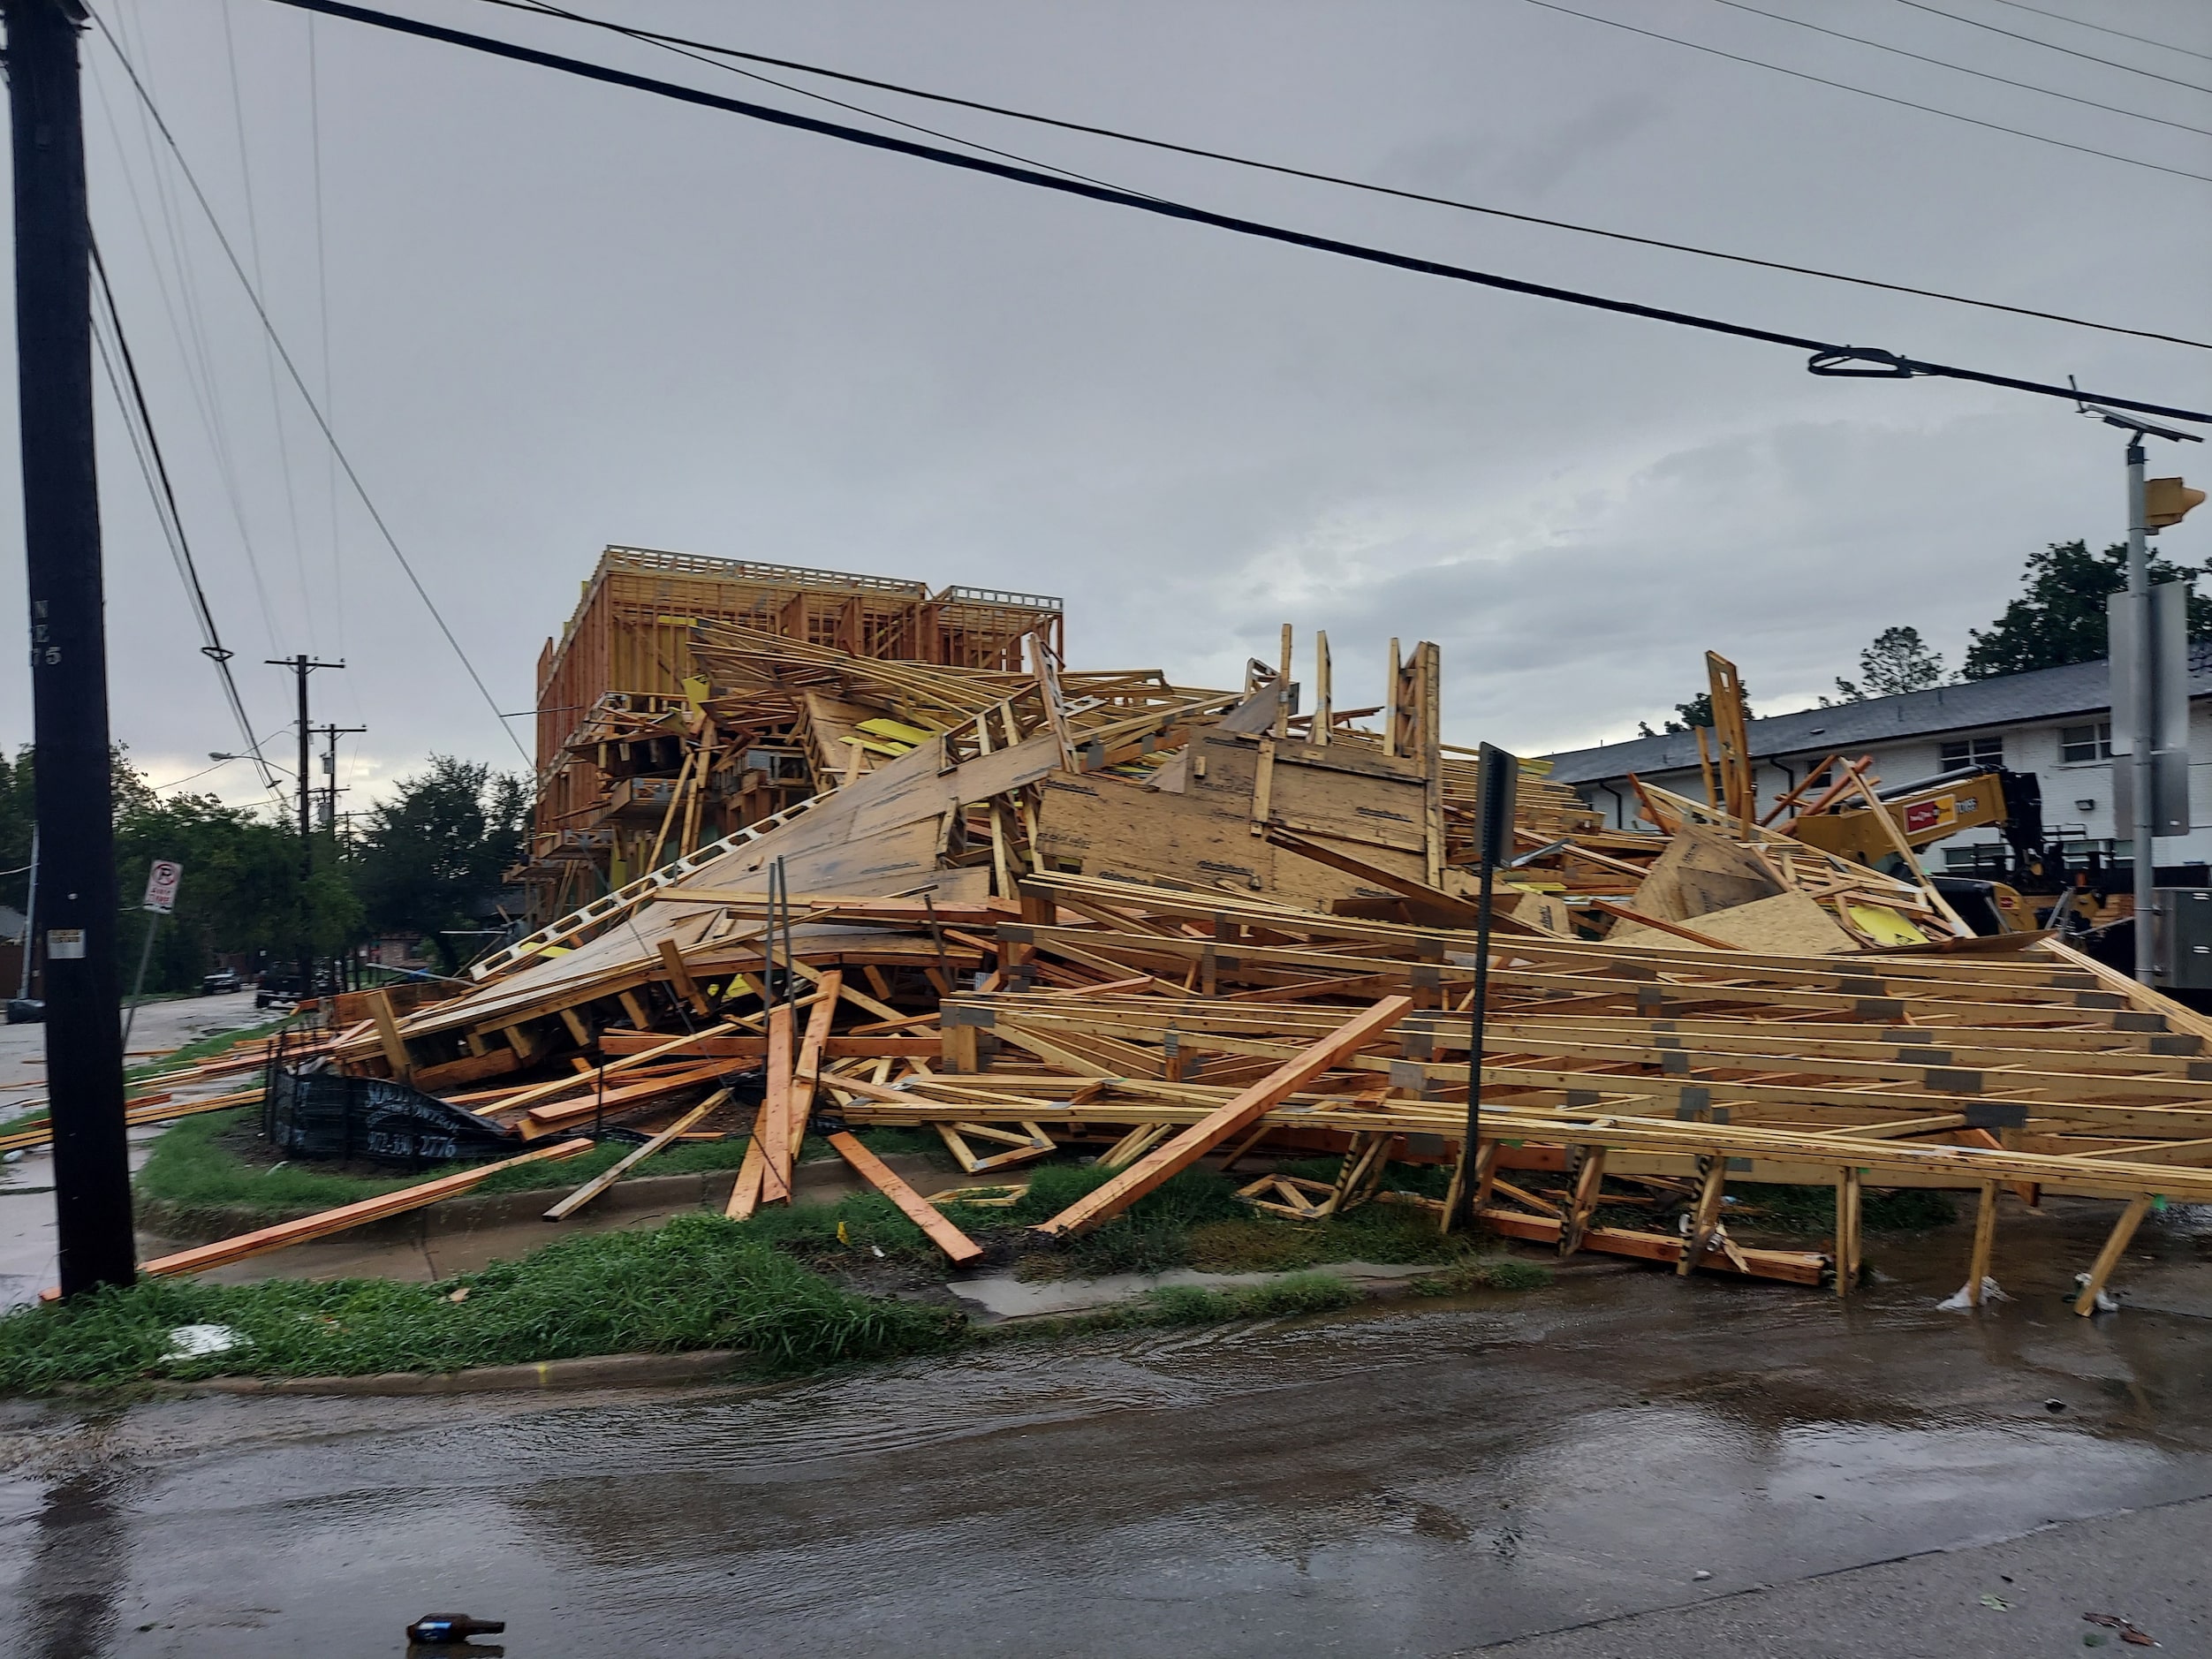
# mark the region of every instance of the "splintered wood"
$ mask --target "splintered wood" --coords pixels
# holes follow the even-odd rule
[[[1470,1054],[1478,789],[1472,752],[1441,741],[1441,654],[1393,642],[1378,704],[1349,709],[1324,639],[1310,701],[1293,685],[1290,645],[1232,692],[1178,688],[1154,671],[1073,672],[1040,639],[982,667],[888,659],[724,618],[696,620],[685,637],[697,720],[775,736],[810,756],[818,786],[733,834],[701,843],[678,826],[658,867],[479,963],[462,995],[353,1026],[327,1045],[342,1067],[441,1093],[524,1140],[650,1114],[663,1128],[638,1161],[699,1119],[700,1099],[729,1089],[747,1148],[727,1213],[790,1201],[808,1125],[958,1262],[979,1251],[851,1132],[885,1126],[932,1131],[971,1175],[1084,1154],[1112,1178],[1039,1230],[1056,1237],[1101,1225],[1201,1159],[1231,1170],[1256,1209],[1311,1221],[1384,1199],[1567,1254],[1600,1250],[1691,1271],[1854,1287],[1867,1191],[1934,1187],[1977,1196],[1973,1287],[2004,1257],[1997,1196],[2071,1195],[2118,1205],[2111,1244],[2090,1268],[2089,1307],[2155,1201],[2212,1202],[2212,1023],[2037,933],[1974,937],[1909,855],[1877,869],[1792,837],[1786,826],[1872,783],[1857,763],[1758,814],[1733,668],[1711,661],[1717,726],[1708,800],[1637,784],[1648,831],[1614,830],[1525,761],[1492,944],[1485,1049]],[[1824,1249],[1754,1249],[1730,1235],[1731,1182],[1820,1186],[1837,1194],[1836,1239]],[[1442,1201],[1398,1190],[1389,1171],[1422,1165],[1464,1173],[1475,1190]],[[1320,1155],[1341,1160],[1333,1182],[1271,1167]],[[694,790],[699,762],[666,744],[667,776]],[[1483,1143],[1463,1161],[1470,1087],[1479,1089]],[[609,766],[655,765],[645,730]]]

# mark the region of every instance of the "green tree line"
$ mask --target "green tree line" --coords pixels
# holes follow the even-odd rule
[[[211,793],[160,792],[118,750],[114,777],[116,854],[124,955],[133,968],[147,922],[138,905],[152,861],[166,858],[185,867],[175,912],[156,930],[148,990],[190,990],[226,958],[291,964],[305,939],[315,955],[325,958],[384,934],[420,934],[431,938],[447,972],[459,966],[478,942],[448,934],[477,927],[525,847],[531,802],[527,780],[449,756],[432,756],[425,771],[401,780],[355,834],[341,837],[327,827],[314,834],[314,876],[305,880],[297,823],[265,809],[229,806]],[[20,911],[28,906],[35,754],[26,745],[11,758],[0,756],[0,898]]]
[[[2050,544],[2026,558],[2021,592],[1986,629],[1970,629],[1968,648],[1951,683],[1962,683],[2102,659],[2109,654],[2107,598],[2126,587],[2126,547],[2117,543],[2092,554],[2084,540]],[[1883,628],[1860,654],[1859,679],[1836,678],[1836,693],[1819,700],[1823,708],[1923,690],[1945,683],[1943,659],[1911,625]],[[1663,723],[1663,731],[1678,732],[1714,723],[1708,692],[1699,692]],[[2188,631],[2191,640],[2212,639],[2212,598],[2192,592],[2188,601]],[[2148,572],[2153,584],[2194,578],[2212,566],[2181,566],[2154,556]],[[1658,736],[1648,723],[1640,723],[1640,735]]]

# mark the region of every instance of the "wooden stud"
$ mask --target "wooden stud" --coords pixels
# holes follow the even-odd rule
[[[607,1190],[633,1168],[675,1141],[706,1116],[730,1098],[730,1089],[717,1090],[626,1156],[549,1208],[542,1218],[549,1221],[562,1221]]]
[[[1858,1167],[1846,1165],[1839,1170],[1837,1182],[1836,1287],[1838,1298],[1848,1298],[1856,1287],[1861,1268],[1862,1172]]]
[[[402,1082],[411,1081],[414,1070],[405,1043],[399,1032],[389,994],[382,989],[367,993],[367,1003],[383,1054],[392,1076]]]
[[[1562,1257],[1574,1254],[1580,1247],[1600,1202],[1607,1150],[1603,1146],[1584,1148],[1581,1163],[1577,1174],[1573,1194],[1560,1233],[1558,1253]]]
[[[692,976],[673,938],[664,937],[658,942],[657,951],[671,985],[678,995],[689,1004],[694,1012],[703,1017],[712,1013],[711,1004]]]
[[[958,1230],[848,1131],[830,1135],[829,1143],[854,1170],[891,1201],[936,1243],[956,1265],[980,1260],[983,1253],[981,1246]]]
[[[761,1147],[764,1159],[761,1180],[761,1202],[789,1202],[792,1197],[792,1149],[791,1142],[793,1099],[793,1013],[789,1004],[779,1004],[770,1011],[766,1078],[763,1103],[754,1135]]]
[[[1318,746],[1329,746],[1333,736],[1333,691],[1330,652],[1326,631],[1316,631],[1315,696],[1309,730],[1310,741]]]
[[[1990,1272],[2001,1184],[1992,1181],[1981,1183],[1976,1221],[1965,1296],[1969,1306],[1982,1306],[1984,1283]]]
[[[1687,1276],[1710,1249],[1714,1231],[1718,1224],[1723,1205],[1727,1160],[1724,1155],[1715,1155],[1703,1159],[1700,1193],[1689,1233],[1684,1242],[1681,1256],[1676,1269],[1678,1276]]]
[[[2086,1317],[2096,1312],[2096,1301],[2142,1220],[2148,1215],[2155,1201],[2155,1195],[2144,1193],[2132,1199],[2115,1224],[2090,1270],[2087,1282],[2074,1303],[2074,1313]]]
[[[1108,1220],[1197,1161],[1221,1141],[1248,1128],[1274,1106],[1336,1064],[1397,1025],[1413,1006],[1408,997],[1386,997],[1307,1048],[1163,1146],[1034,1230],[1056,1237],[1086,1231]]]

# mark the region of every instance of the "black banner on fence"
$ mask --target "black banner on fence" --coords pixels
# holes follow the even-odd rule
[[[417,1170],[439,1163],[511,1155],[518,1146],[514,1137],[471,1113],[395,1080],[273,1067],[264,1101],[264,1133],[270,1145],[294,1157],[322,1161],[363,1160]]]

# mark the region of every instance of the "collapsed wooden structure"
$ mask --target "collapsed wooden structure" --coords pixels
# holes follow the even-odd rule
[[[626,547],[606,548],[559,640],[547,640],[538,664],[537,732],[538,798],[529,854],[512,875],[531,895],[532,920],[542,921],[731,832],[769,819],[844,778],[852,758],[898,733],[829,731],[834,710],[810,716],[803,674],[769,683],[722,680],[694,648],[700,630],[725,630],[855,659],[1019,672],[1042,652],[1057,656],[1062,646],[1060,601],[1046,596],[951,586],[933,593],[924,582]]]
[[[663,844],[654,867],[477,964],[464,993],[407,1013],[382,1006],[330,1041],[330,1063],[437,1093],[532,1144],[615,1121],[657,1125],[657,1144],[717,1123],[750,1138],[731,1213],[784,1201],[808,1123],[961,1261],[978,1250],[845,1130],[928,1125],[972,1176],[993,1176],[1067,1148],[1094,1154],[1116,1177],[1042,1231],[1083,1231],[1202,1158],[1252,1169],[1246,1198],[1271,1214],[1313,1220],[1367,1201],[1426,1203],[1447,1226],[1463,1206],[1395,1189],[1391,1170],[1437,1163],[1471,1183],[1478,1224],[1522,1240],[1850,1290],[1860,1271],[1860,1197],[1867,1186],[1955,1188],[1981,1200],[1969,1299],[1987,1275],[1999,1191],[2116,1201],[2123,1208],[2079,1304],[2090,1309],[2132,1230],[2156,1201],[2212,1201],[2212,1023],[2040,935],[1975,938],[1907,857],[1886,875],[1792,837],[1790,824],[1874,782],[1858,767],[1761,815],[1736,798],[1725,731],[1713,799],[1643,791],[1648,832],[1615,832],[1526,761],[1489,968],[1490,1021],[1479,1069],[1482,1140],[1466,1158],[1476,794],[1472,755],[1442,741],[1439,652],[1392,646],[1381,707],[1337,709],[1326,636],[1317,640],[1311,697],[1292,684],[1291,638],[1235,692],[1176,687],[1155,671],[1073,672],[1044,643],[988,665],[896,660],[732,619],[696,618],[685,632],[694,704],[719,731],[779,730],[804,753],[815,792],[726,837]],[[1838,1223],[1828,1250],[1749,1249],[1729,1234],[1730,1181],[1833,1186]],[[1337,1156],[1336,1180],[1298,1179],[1261,1162]],[[1675,1233],[1602,1223],[1638,1208],[1681,1215]],[[758,1108],[729,1090],[757,1072]]]

